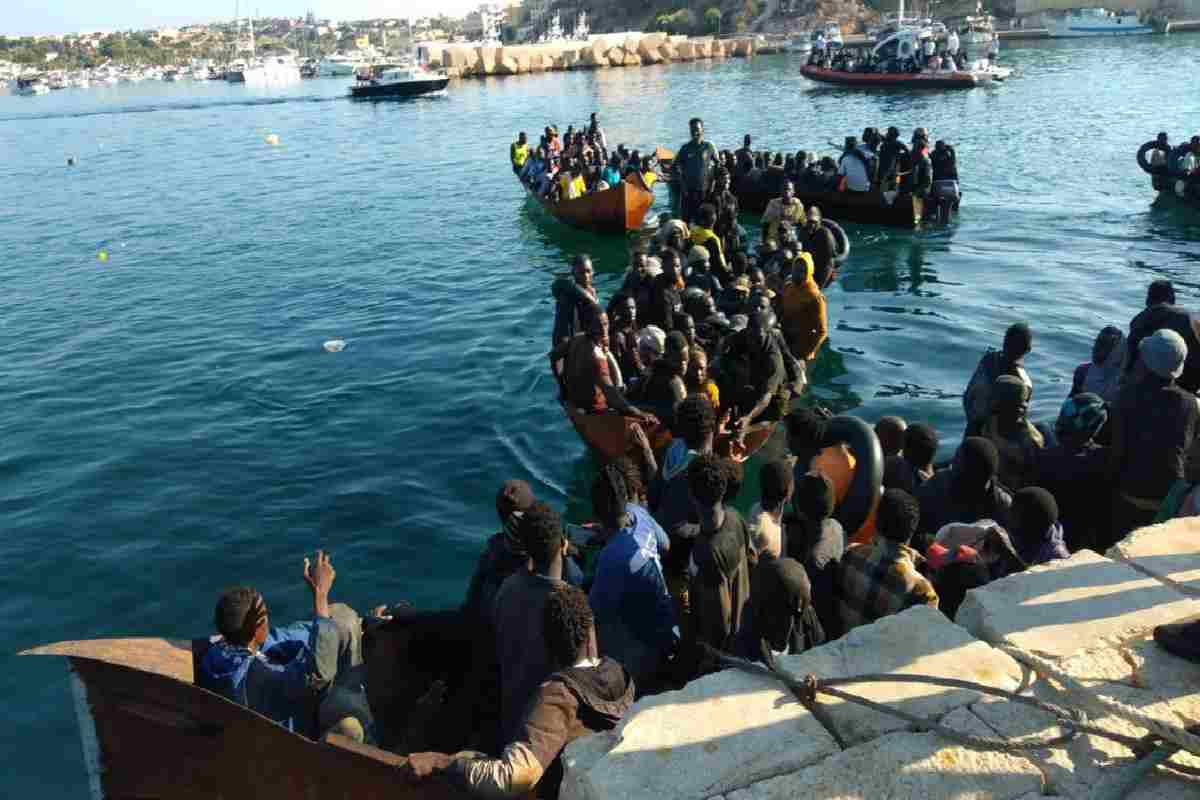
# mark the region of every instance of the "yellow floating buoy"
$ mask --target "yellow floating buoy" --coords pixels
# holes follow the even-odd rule
[[[272,133],[265,136],[265,141],[268,145],[277,146],[280,142],[279,138],[277,134]]]
[[[109,255],[106,250],[100,250],[97,255],[98,260],[102,263],[107,262]]]

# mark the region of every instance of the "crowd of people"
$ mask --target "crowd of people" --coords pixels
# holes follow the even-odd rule
[[[902,37],[884,41],[882,47],[858,50],[829,43],[819,36],[815,42],[808,61],[809,65],[846,72],[877,73],[919,73],[923,71],[952,73],[971,69],[976,66],[969,58],[965,48],[960,47],[959,37],[955,31],[949,31],[944,39],[940,41],[932,35],[919,35],[910,50],[903,45],[913,40]],[[989,66],[994,64],[999,52],[999,39],[993,35],[988,47],[986,59]]]
[[[925,200],[927,216],[936,213],[936,202],[944,198],[956,210],[958,199],[958,169],[956,148],[942,139],[931,145],[927,128],[916,128],[907,144],[896,126],[889,127],[881,134],[879,128],[865,127],[861,138],[848,136],[837,159],[802,150],[794,154],[754,149],[752,135],[746,134],[738,150],[719,150],[705,139],[703,120],[693,119],[690,124],[691,139],[677,151],[672,167],[680,192],[681,219],[689,223],[706,202],[719,212],[718,226],[725,232],[735,230],[739,198],[782,198],[789,185],[791,194],[905,192]],[[769,226],[778,221],[769,207],[763,222]],[[801,216],[788,220],[799,224]]]
[[[604,130],[600,127],[596,114],[592,112],[588,124],[577,131],[570,125],[561,137],[556,126],[546,126],[536,147],[531,145],[526,132],[522,131],[510,146],[510,162],[514,173],[531,191],[552,202],[573,199],[595,192],[603,191],[632,176],[648,189],[652,189],[658,179],[656,155],[652,154],[644,156],[620,143],[611,153]]]
[[[932,426],[886,415],[866,431],[871,441],[851,448],[831,414],[803,398],[808,367],[827,340],[829,326],[823,290],[837,273],[836,245],[817,208],[804,208],[786,177],[764,215],[763,240],[752,255],[736,228],[736,205],[727,174],[714,168],[712,186],[690,180],[721,160],[693,119],[693,137],[677,158],[687,200],[685,219],[662,216],[649,249],[636,251],[616,294],[602,303],[589,256],[575,257],[570,278],[556,282],[550,364],[564,408],[581,419],[621,420],[629,433],[621,455],[604,460],[590,488],[592,523],[572,527],[523,480],[506,481],[495,498],[500,528],[485,544],[457,618],[471,631],[470,684],[452,699],[440,683],[422,686],[406,717],[385,736],[368,700],[363,638],[412,609],[378,606],[366,618],[329,598],[336,573],[326,553],[303,565],[314,603],[311,620],[272,628],[262,594],[244,585],[223,592],[213,615],[218,635],[198,660],[197,683],[312,738],[340,734],[409,754],[408,773],[418,780],[437,774],[481,796],[555,795],[562,774],[560,753],[573,738],[614,727],[637,697],[674,688],[718,668],[721,652],[761,661],[811,648],[917,604],[940,609],[952,618],[969,590],[1086,547],[1100,552],[1147,522],[1200,514],[1200,321],[1180,305],[1168,280],[1150,284],[1143,309],[1126,326],[1101,329],[1052,426],[1031,421],[1033,331],[1023,322],[1008,327],[1000,348],[982,356],[962,395],[965,432],[948,463],[937,462],[942,443]],[[428,730],[451,702],[461,709],[495,705],[494,721],[467,731],[475,752],[428,752]],[[757,495],[744,492],[748,431],[786,429],[786,450],[757,466]],[[896,152],[892,131],[880,141],[864,134],[868,158],[848,139],[846,153],[874,180]],[[878,452],[883,459],[882,481],[861,509],[860,470]],[[575,148],[604,147],[594,115],[588,131],[566,136]],[[748,136],[733,168],[753,162]]]

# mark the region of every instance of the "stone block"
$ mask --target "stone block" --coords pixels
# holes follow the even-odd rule
[[[798,655],[779,658],[779,665],[799,680],[809,673],[821,677],[845,677],[874,673],[901,673],[959,678],[1007,690],[1019,688],[1024,670],[1009,656],[973,638],[938,611],[922,605],[854,629],[840,639]],[[845,691],[923,717],[939,717],[957,707],[966,706],[981,697],[977,692],[913,683],[866,683],[843,687]],[[828,709],[841,735],[850,743],[859,743],[907,726],[903,721],[863,707],[822,696],[819,701]]]
[[[671,43],[667,42],[660,45],[658,50],[661,61],[669,63],[678,59],[678,56],[675,47]]]
[[[607,50],[604,57],[611,66],[623,66],[625,62],[625,50],[621,47],[617,46]]]
[[[1163,582],[1190,596],[1200,597],[1200,517],[1174,519],[1161,524],[1138,529],[1108,550],[1109,558],[1127,563],[1134,568]]]
[[[644,698],[634,705],[614,731],[580,738],[564,750],[566,772],[560,796],[564,800],[593,800],[652,797],[658,800],[698,800],[803,768],[838,750],[836,744],[821,726],[776,680],[728,669],[692,682],[682,690]]]
[[[659,51],[660,43],[653,41],[651,37],[646,37],[639,42],[637,48],[637,52],[643,64],[652,64],[659,63],[662,59]]]
[[[897,732],[842,751],[805,770],[759,783],[727,795],[727,800],[793,800],[797,798],[820,798],[824,800],[857,800],[869,798],[885,798],[892,800],[1013,800],[1029,793],[1041,794],[1042,774],[1027,758],[999,752],[971,750],[952,743],[932,733],[911,733]],[[960,708],[948,722],[954,727],[980,735],[993,735],[984,725]]]
[[[480,74],[486,75],[490,75],[495,73],[497,62],[497,57],[500,52],[500,48],[488,47],[477,47],[476,51],[479,60],[477,70]]]
[[[725,48],[724,43],[719,40],[713,40],[711,47],[711,56],[715,59],[721,59],[725,58],[727,54]]]
[[[695,59],[695,50],[693,45],[690,41],[686,41],[675,44],[676,58],[677,61],[690,61]]]
[[[579,64],[579,56],[577,51],[573,50],[564,50],[559,61],[562,69],[575,69]]]
[[[631,52],[629,51],[625,51],[623,66],[642,66],[642,59],[636,51]]]
[[[1157,625],[1200,613],[1200,603],[1125,565],[1083,549],[1069,559],[1054,561],[969,591],[954,620],[977,637],[992,643],[1002,643],[1054,658],[1065,657],[1097,643],[1100,639],[1130,637]]]

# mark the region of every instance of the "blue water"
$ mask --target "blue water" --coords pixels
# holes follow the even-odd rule
[[[0,609],[0,691],[5,699],[3,794],[77,798],[87,790],[64,665],[13,654],[45,642],[119,635],[186,637],[207,633],[216,593],[243,581],[261,588],[278,620],[307,613],[301,558],[320,546],[332,552],[339,576],[334,597],[361,606],[405,597],[424,607],[458,601],[483,539],[494,529],[494,489],[507,477],[530,479],[538,495],[584,519],[592,465],[555,405],[545,360],[550,328],[549,281],[581,249],[594,254],[604,295],[617,283],[627,257],[626,242],[567,230],[525,201],[505,162],[514,132],[583,121],[597,109],[612,141],[677,147],[696,113],[706,118],[710,138],[732,148],[746,131],[770,149],[819,149],[867,126],[924,127],[957,145],[966,191],[962,217],[948,229],[913,233],[851,225],[854,252],[830,298],[831,342],[817,363],[815,393],[827,403],[872,419],[889,412],[934,423],[950,449],[963,428],[958,396],[978,357],[1018,318],[1034,325],[1035,415],[1051,418],[1100,326],[1127,323],[1154,277],[1175,279],[1184,303],[1199,305],[1200,215],[1186,209],[1158,207],[1132,153],[1161,129],[1180,139],[1200,117],[1200,96],[1186,80],[1200,68],[1200,37],[1012,45],[1002,58],[1019,73],[1005,85],[955,94],[862,93],[813,88],[790,57],[459,82],[447,97],[374,104],[348,101],[341,80],[315,81],[272,94],[221,84],[143,84],[0,99],[0,398],[0,558],[6,566]],[[347,339],[342,353],[324,352],[323,341]]]

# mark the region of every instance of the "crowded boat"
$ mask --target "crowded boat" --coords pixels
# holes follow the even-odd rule
[[[1175,197],[1191,205],[1200,207],[1200,134],[1176,145],[1171,145],[1167,132],[1160,132],[1156,138],[1145,143],[1139,149],[1136,156],[1139,166],[1152,177],[1152,186],[1162,196]]]

